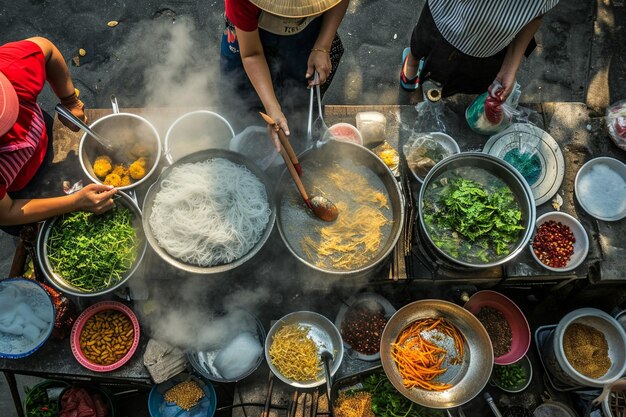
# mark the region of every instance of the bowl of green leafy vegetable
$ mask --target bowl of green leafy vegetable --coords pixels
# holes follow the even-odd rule
[[[527,355],[524,355],[520,360],[512,364],[506,365],[494,365],[491,378],[491,383],[504,391],[511,393],[517,393],[526,389],[531,383],[533,372],[531,362]]]
[[[141,220],[141,212],[135,201],[123,192],[118,192],[115,207],[107,212],[97,215],[93,213],[78,211],[54,217],[45,221],[39,232],[37,244],[37,256],[40,267],[49,282],[59,290],[76,296],[91,297],[108,293],[123,285],[137,270],[145,253],[147,243],[144,236]]]
[[[463,268],[487,268],[500,265],[514,258],[528,243],[533,233],[536,214],[533,194],[528,184],[518,171],[505,161],[490,155],[477,152],[467,152],[453,155],[437,163],[428,173],[420,190],[418,206],[420,226],[434,250],[453,265]]]

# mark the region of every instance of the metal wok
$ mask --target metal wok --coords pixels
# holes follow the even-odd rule
[[[373,153],[364,147],[351,143],[332,140],[317,149],[311,148],[303,152],[298,158],[303,168],[303,181],[319,177],[332,168],[333,163],[349,162],[358,167],[362,167],[371,175],[382,183],[382,188],[378,191],[386,191],[392,220],[390,228],[384,235],[377,253],[366,264],[351,270],[345,270],[317,265],[309,259],[300,244],[306,230],[310,230],[305,226],[308,221],[305,214],[294,217],[285,214],[285,207],[290,203],[286,200],[295,189],[288,172],[284,171],[280,179],[275,198],[277,210],[277,223],[280,236],[291,253],[299,260],[309,267],[324,273],[342,276],[360,276],[364,273],[371,271],[384,260],[393,250],[401,234],[404,217],[404,203],[398,183],[389,168]],[[329,194],[328,199],[336,203],[335,196]]]
[[[249,260],[258,252],[268,239],[275,221],[276,211],[273,198],[273,190],[269,178],[255,163],[242,155],[231,151],[219,149],[208,149],[190,154],[181,158],[168,167],[162,172],[157,180],[148,190],[143,203],[143,227],[148,243],[161,259],[180,270],[196,274],[212,274],[223,273],[233,269],[243,264]],[[270,217],[264,233],[254,247],[245,255],[231,263],[205,267],[186,263],[172,256],[160,246],[153,233],[149,222],[155,198],[161,188],[161,183],[171,172],[173,168],[184,164],[201,162],[215,158],[223,158],[247,168],[265,185],[268,201],[271,211]]]
[[[485,329],[477,318],[467,310],[455,304],[441,300],[426,300],[414,301],[396,312],[387,323],[382,335],[380,353],[384,371],[389,380],[398,391],[410,400],[425,407],[440,409],[445,409],[457,407],[468,402],[481,392],[489,379],[493,365],[493,350],[491,342]],[[455,326],[463,336],[464,346],[463,356],[459,364],[448,364],[446,372],[435,379],[439,382],[448,383],[453,387],[442,391],[433,391],[417,388],[406,388],[403,383],[402,377],[391,355],[392,345],[403,330],[415,321],[428,318],[443,318]]]

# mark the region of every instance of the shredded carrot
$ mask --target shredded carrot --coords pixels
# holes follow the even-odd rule
[[[451,384],[433,381],[437,376],[446,372],[448,368],[441,368],[449,353],[445,350],[426,338],[423,333],[435,330],[440,333],[448,336],[453,339],[456,353],[453,357],[449,359],[449,363],[456,364],[462,360],[464,347],[463,338],[456,327],[443,318],[429,318],[414,322],[400,333],[392,347],[391,354],[403,379],[405,387],[410,388],[415,387],[433,391],[441,391],[452,387]]]

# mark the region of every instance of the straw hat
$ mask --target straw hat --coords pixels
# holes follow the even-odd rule
[[[6,76],[0,71],[0,136],[5,135],[14,125],[17,119],[19,111],[19,103],[17,95],[13,86]]]
[[[339,3],[342,0],[250,0],[250,2],[259,8],[274,15],[291,18],[299,18],[316,15],[324,12],[330,9]]]

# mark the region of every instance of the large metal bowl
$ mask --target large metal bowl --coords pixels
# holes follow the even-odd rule
[[[384,236],[377,254],[364,265],[350,270],[343,270],[335,268],[320,266],[309,259],[300,244],[305,227],[307,212],[303,212],[301,217],[291,217],[282,212],[283,199],[290,198],[289,193],[294,192],[295,186],[291,177],[286,169],[283,171],[275,198],[277,209],[277,225],[281,238],[291,253],[300,261],[310,268],[328,274],[339,276],[361,276],[365,273],[373,270],[387,258],[393,250],[401,234],[404,218],[404,203],[398,183],[390,170],[379,157],[369,150],[359,145],[353,143],[331,140],[320,148],[311,148],[305,151],[298,157],[304,171],[303,178],[314,178],[321,175],[335,163],[346,161],[351,161],[357,166],[363,166],[380,180],[389,198],[389,204],[392,220],[391,228],[388,234]],[[316,167],[310,170],[307,165]],[[310,195],[316,190],[309,190]],[[332,202],[334,197],[328,196]]]
[[[240,154],[228,150],[218,149],[208,149],[190,154],[179,159],[161,173],[157,181],[150,186],[144,199],[143,206],[143,228],[149,244],[159,257],[171,265],[183,271],[195,274],[217,274],[226,272],[244,264],[258,253],[268,239],[274,226],[276,211],[273,196],[273,188],[267,175],[254,162]],[[264,233],[252,249],[240,258],[230,263],[204,267],[184,262],[173,256],[160,246],[152,231],[149,221],[156,196],[160,190],[162,181],[168,177],[174,167],[181,165],[206,161],[215,158],[224,158],[236,164],[244,166],[252,172],[265,186],[271,213]]]
[[[425,407],[440,409],[452,408],[467,403],[480,393],[490,378],[493,362],[493,348],[487,332],[478,319],[471,313],[458,305],[441,300],[426,299],[413,302],[405,306],[396,312],[388,322],[382,334],[380,351],[383,368],[388,379],[398,391],[410,400]],[[464,344],[464,353],[460,364],[448,366],[448,370],[438,377],[437,381],[452,384],[451,388],[441,391],[432,391],[416,388],[406,388],[403,383],[402,377],[391,355],[393,345],[396,341],[401,332],[415,321],[427,318],[443,318],[455,326],[463,336]]]
[[[532,192],[528,184],[521,174],[508,163],[496,157],[478,152],[467,152],[453,155],[439,162],[427,175],[420,190],[418,206],[420,226],[426,236],[431,247],[439,254],[452,263],[467,268],[489,268],[503,264],[517,256],[527,245],[534,231],[536,216],[536,209]],[[455,258],[443,250],[436,246],[425,224],[423,204],[425,192],[431,184],[443,175],[457,168],[473,168],[485,170],[501,180],[509,187],[519,204],[522,215],[521,224],[524,228],[515,244],[508,255],[502,257],[486,263],[474,263]]]
[[[265,341],[265,356],[270,369],[280,380],[296,388],[311,388],[319,386],[326,383],[326,378],[323,370],[320,371],[315,379],[307,381],[298,381],[284,376],[272,363],[269,351],[275,334],[279,330],[285,326],[295,324],[305,327],[309,329],[309,337],[317,344],[319,354],[324,350],[328,351],[334,356],[329,365],[330,369],[331,377],[337,372],[341,364],[343,357],[343,346],[341,337],[339,331],[330,320],[318,313],[307,311],[298,311],[286,315],[276,322],[271,328]]]
[[[126,194],[122,192],[117,192],[119,198],[115,201],[117,205],[127,208],[133,213],[133,227],[140,242],[137,252],[136,258],[130,269],[125,273],[120,281],[105,289],[94,292],[86,292],[69,284],[60,276],[54,272],[48,258],[47,243],[52,229],[56,222],[60,220],[61,216],[57,216],[46,220],[40,230],[37,242],[37,260],[42,271],[50,283],[62,292],[78,296],[87,297],[94,297],[111,292],[123,285],[138,269],[144,256],[145,252],[147,246],[141,223],[141,211],[135,201]]]

